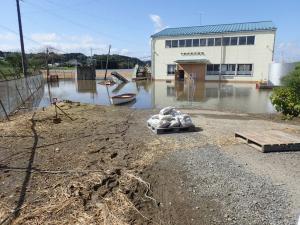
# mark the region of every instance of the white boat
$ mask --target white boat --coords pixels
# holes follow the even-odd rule
[[[116,105],[123,104],[130,102],[136,99],[136,94],[132,93],[124,93],[126,94],[117,95],[110,98],[112,104]]]

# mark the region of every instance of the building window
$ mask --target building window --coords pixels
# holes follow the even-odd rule
[[[247,36],[247,45],[254,45],[255,41],[255,36]]]
[[[168,64],[167,67],[167,74],[170,75],[174,75],[176,70],[176,64]]]
[[[185,47],[185,40],[179,40],[179,47]]]
[[[186,47],[192,47],[192,39],[187,39],[186,42]]]
[[[165,43],[165,47],[167,48],[171,48],[171,41],[170,40],[166,40]]]
[[[221,38],[215,38],[215,46],[221,46],[222,40]]]
[[[222,64],[221,69],[221,74],[224,75],[235,75],[235,71],[236,65],[234,64]]]
[[[241,37],[239,37],[239,45],[246,45],[247,41],[247,37],[243,36]]]
[[[237,75],[245,75],[247,76],[252,75],[252,64],[238,64],[237,69]]]
[[[172,40],[172,48],[177,48],[178,46],[178,40]]]
[[[230,45],[237,45],[238,41],[238,38],[236,37],[231,37],[230,40]]]
[[[193,39],[193,47],[198,47],[199,45],[199,39]]]
[[[214,43],[215,39],[213,38],[208,38],[208,46],[214,46]]]
[[[207,67],[207,75],[218,75],[220,71],[220,65],[218,64],[208,64]]]
[[[222,45],[225,46],[231,45],[230,44],[230,37],[224,37],[222,41]]]
[[[200,39],[200,46],[206,46],[207,40],[208,39]]]

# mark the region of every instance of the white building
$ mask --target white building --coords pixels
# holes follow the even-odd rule
[[[273,61],[276,28],[271,21],[263,21],[261,22],[255,22],[228,24],[213,25],[189,27],[171,28],[167,28],[151,36],[152,38],[152,72],[154,79],[165,80],[182,79],[192,77],[198,80],[216,80],[229,81],[254,82],[268,79],[269,64]]]

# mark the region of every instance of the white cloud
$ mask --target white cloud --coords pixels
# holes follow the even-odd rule
[[[166,27],[161,18],[159,15],[151,14],[149,16],[153,23],[154,24],[155,32],[158,32],[166,28]]]
[[[4,34],[0,34],[0,41],[14,41],[18,40],[18,38],[16,34],[10,33],[2,33]]]
[[[35,33],[31,35],[31,39],[35,40],[33,41],[42,42],[54,42],[60,40],[60,37],[55,33]]]
[[[299,61],[300,59],[300,46],[298,41],[292,41],[288,42],[280,42],[276,48],[276,55],[275,53],[276,60],[282,62],[282,61],[286,62],[290,62]]]
[[[93,54],[107,54],[109,46],[102,39],[92,36],[88,34],[75,35],[71,35],[52,33],[34,33],[26,36],[30,39],[25,38],[25,48],[26,52],[40,52],[45,51],[46,47],[53,48],[53,51],[60,53],[64,53],[79,52],[90,56],[90,49],[93,48]],[[20,51],[19,37],[17,35],[9,33],[0,33],[0,50],[5,51]],[[133,52],[125,48],[112,48],[111,51],[112,54],[119,54],[131,56],[137,56]]]

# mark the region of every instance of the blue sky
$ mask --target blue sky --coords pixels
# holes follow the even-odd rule
[[[292,0],[279,1],[271,0],[256,0],[246,1],[228,0],[224,1],[172,0],[77,0],[22,0],[21,7],[23,18],[24,35],[28,38],[25,41],[26,51],[38,51],[44,49],[45,45],[52,46],[64,52],[82,52],[89,55],[91,47],[96,54],[106,53],[109,44],[112,44],[113,53],[142,57],[150,56],[150,35],[163,28],[172,27],[200,25],[200,13],[202,18],[202,25],[267,20],[272,20],[278,28],[276,40],[276,60],[284,59],[288,61],[300,60],[300,0]],[[12,31],[18,31],[15,0],[0,0],[0,50],[19,50],[18,36]]]

